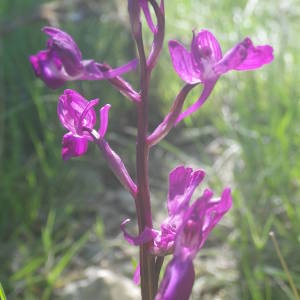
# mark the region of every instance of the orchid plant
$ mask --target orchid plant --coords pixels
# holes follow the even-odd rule
[[[60,122],[68,131],[62,138],[62,156],[64,160],[83,155],[87,152],[88,144],[93,143],[97,145],[108,165],[123,186],[131,195],[135,203],[139,232],[138,236],[134,236],[127,232],[125,227],[130,220],[125,220],[120,224],[124,237],[130,244],[140,246],[139,265],[135,273],[134,280],[141,283],[141,295],[143,300],[189,300],[195,278],[193,260],[203,246],[211,231],[232,206],[231,191],[226,187],[219,198],[214,198],[211,190],[207,188],[195,201],[191,202],[192,195],[205,177],[205,171],[179,165],[171,171],[169,177],[169,190],[167,198],[168,217],[164,220],[159,229],[153,228],[149,187],[148,158],[151,148],[164,138],[174,126],[199,109],[210,95],[217,81],[222,75],[231,70],[244,71],[256,69],[273,61],[273,49],[270,45],[255,46],[249,37],[236,45],[223,56],[219,42],[209,30],[202,30],[198,33],[193,32],[190,50],[186,49],[182,44],[174,40],[169,41],[169,51],[175,71],[185,83],[183,87],[175,97],[169,112],[153,132],[148,133],[148,113],[149,90],[152,71],[156,67],[163,45],[165,29],[165,12],[163,0],[128,0],[128,9],[132,35],[137,49],[138,57],[120,67],[113,68],[107,64],[88,59],[82,59],[81,52],[71,36],[58,28],[50,27],[43,28],[43,32],[49,36],[46,49],[30,57],[30,61],[37,77],[44,81],[47,86],[53,89],[63,86],[67,81],[82,80],[106,80],[136,106],[137,117],[136,172],[135,179],[130,175],[120,157],[110,146],[105,137],[108,126],[110,105],[106,104],[99,111],[100,126],[96,130],[97,116],[95,109],[99,99],[88,100],[74,90],[67,89],[59,98],[57,109]],[[139,67],[140,87],[135,90],[121,75]],[[143,38],[141,17],[143,16],[153,37],[152,44],[147,57]],[[200,97],[186,110],[182,111],[185,100],[190,91],[199,85],[203,85]],[[159,275],[166,255],[172,255],[160,284]]]

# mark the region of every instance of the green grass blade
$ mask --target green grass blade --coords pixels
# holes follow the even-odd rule
[[[51,286],[55,282],[66,267],[69,263],[74,255],[84,246],[87,241],[89,237],[89,232],[85,234],[76,242],[73,245],[63,256],[57,264],[50,272],[48,275],[48,281]]]
[[[0,282],[0,300],[6,300],[6,298],[3,287],[2,286]]]

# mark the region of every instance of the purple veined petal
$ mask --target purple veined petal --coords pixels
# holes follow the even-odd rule
[[[181,210],[183,210],[187,208],[193,193],[205,176],[205,172],[202,170],[198,170],[194,171],[190,168],[186,168],[183,166],[179,166],[171,171],[169,177],[169,188],[167,204],[168,206],[169,216],[179,214]]]
[[[41,30],[51,37],[49,41],[47,42],[49,50],[50,48],[62,61],[65,69],[67,73],[71,76],[75,76],[81,72],[82,68],[81,62],[82,56],[80,51],[77,45],[71,36],[65,32],[57,28],[53,27],[45,27]]]
[[[70,132],[63,136],[62,147],[62,156],[63,160],[67,160],[73,157],[76,157],[81,156],[87,152],[88,146],[88,139],[84,136],[75,136]]]
[[[50,54],[49,50],[39,51],[36,55],[30,55],[30,62],[32,66],[36,76],[43,80],[49,88],[55,89],[60,87],[64,84],[66,80],[65,76],[61,73],[62,65],[60,60],[54,57]]]
[[[53,40],[57,41],[59,44],[60,40],[67,41],[74,50],[75,52],[76,50],[76,54],[81,57],[81,53],[77,45],[73,39],[69,34],[64,31],[60,29],[55,27],[46,26],[42,28],[42,31],[46,34]]]
[[[100,112],[100,126],[98,132],[101,138],[103,138],[105,135],[107,130],[108,124],[108,119],[109,111],[111,107],[111,105],[109,104],[107,104],[101,108],[99,114]]]
[[[121,224],[120,226],[123,233],[125,239],[129,244],[137,246],[149,242],[155,238],[157,236],[158,232],[159,231],[157,231],[148,227],[145,228],[141,234],[135,237],[131,235],[127,232],[125,228],[126,224],[130,222],[130,219],[125,219]]]
[[[60,121],[64,127],[75,134],[76,134],[78,125],[79,123],[79,119],[86,106],[88,105],[88,101],[82,96],[77,92],[75,90],[67,89],[59,98],[57,109],[57,111]],[[93,117],[91,122],[93,123]],[[96,121],[96,116],[94,118]]]
[[[156,33],[157,31],[157,29],[153,22],[153,20],[150,12],[149,5],[149,0],[139,0],[140,4],[141,7],[145,16],[146,21],[148,25],[148,26],[153,33]]]
[[[201,241],[200,248],[201,248],[205,242],[213,228],[216,226],[224,215],[224,214],[228,212],[232,206],[232,202],[231,191],[229,188],[225,188],[220,198],[215,199],[211,199],[210,203],[211,207],[207,209],[206,214],[205,212],[205,217],[202,230],[203,232],[202,243]]]
[[[63,126],[70,131],[75,135],[83,135],[83,128],[89,129],[93,129],[96,123],[96,113],[92,107],[98,103],[99,99],[88,101],[76,91],[68,89],[64,91],[64,92],[59,98],[57,109],[58,116]]]
[[[190,115],[199,109],[205,102],[208,98],[212,91],[219,77],[216,78],[216,79],[208,81],[205,82],[203,88],[202,92],[198,100],[189,107],[183,112],[179,115],[175,123],[176,126],[181,120],[182,120]]]
[[[222,58],[222,51],[218,41],[212,33],[207,30],[202,30],[196,35],[194,33],[191,45],[191,54],[193,60],[201,71],[204,72],[207,67],[205,64],[209,64],[213,65],[217,62]]]
[[[249,47],[247,57],[239,66],[235,68],[236,69],[234,70],[243,71],[251,70],[259,68],[265,64],[267,64],[271,62],[274,58],[273,53],[273,49],[271,46],[267,45],[260,46],[254,47],[253,45]]]
[[[160,227],[161,229],[158,234],[155,238],[153,242],[153,246],[150,250],[150,251],[153,255],[162,256],[173,253],[174,252],[174,248],[176,235],[182,223],[184,218],[185,210],[180,210],[182,211],[178,211],[178,214],[170,216],[164,220]]]
[[[94,80],[113,79],[124,73],[132,71],[137,67],[138,61],[137,59],[131,61],[122,66],[115,69],[110,68],[110,67],[103,71],[101,69],[101,65],[93,60],[82,60],[82,55],[77,45],[70,35],[60,29],[53,27],[44,27],[43,30],[49,37],[47,44],[47,49],[31,56],[30,61],[36,75],[38,77],[44,81],[48,87],[55,89],[61,87],[66,81],[83,80]],[[138,94],[134,95],[130,95],[131,98],[138,98]]]
[[[219,222],[224,215],[231,207],[231,192],[228,188],[223,191],[221,198],[216,199],[212,198],[213,194],[212,190],[206,189],[201,197],[197,199],[187,212],[181,227],[178,231],[176,239],[175,250],[175,254],[185,258],[194,259],[197,253],[203,246],[212,230]]]
[[[167,266],[157,294],[154,300],[188,300],[190,296],[195,278],[195,274],[193,264],[191,260],[181,260],[180,257],[174,256]]]
[[[225,54],[221,61],[218,62],[214,68],[215,72],[220,75],[221,75],[231,70],[236,70],[243,71],[256,69],[260,67],[265,64],[270,63],[273,59],[273,48],[267,45],[265,46],[259,46],[255,47],[252,42],[250,38],[246,38],[241,42],[239,43]]]
[[[195,70],[192,61],[191,55],[182,44],[174,40],[170,40],[168,44],[169,46],[169,50],[173,66],[178,75],[182,78],[181,79],[190,84],[201,83],[201,73]]]
[[[210,189],[205,189],[202,196],[193,203],[185,213],[184,218],[180,227],[177,231],[176,239],[175,244],[175,255],[182,257],[182,259],[188,259],[192,260],[194,258],[201,247],[199,246],[204,244],[203,237],[203,228],[208,208],[208,201],[213,197],[213,193]]]

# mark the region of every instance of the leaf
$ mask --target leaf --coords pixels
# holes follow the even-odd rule
[[[0,282],[0,300],[6,300],[6,298],[3,287],[2,286]]]

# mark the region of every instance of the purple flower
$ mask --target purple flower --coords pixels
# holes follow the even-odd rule
[[[188,209],[190,200],[195,190],[203,180],[205,173],[203,170],[197,170],[195,171],[191,168],[186,168],[183,166],[179,166],[170,172],[169,179],[169,189],[167,201],[168,214],[168,218],[162,223],[161,228],[154,240],[154,246],[152,252],[157,255],[164,255],[169,253],[173,253],[175,238],[177,231],[183,220],[184,215]]]
[[[132,70],[137,66],[137,60],[132,61],[127,64],[116,69],[110,70],[110,72],[103,72],[98,68],[102,65],[92,60],[82,60],[82,55],[77,45],[69,34],[57,28],[51,27],[44,27],[42,31],[50,37],[47,42],[47,49],[39,52],[35,55],[30,56],[30,61],[37,77],[43,80],[48,87],[55,89],[63,85],[66,81],[73,80],[94,80],[109,79],[115,77]]]
[[[185,300],[189,299],[193,285],[195,277],[195,273],[192,261],[190,260],[186,261],[182,261],[174,257],[169,263],[166,268],[164,276],[159,288],[159,290],[154,300]]]
[[[202,30],[197,35],[193,32],[193,38],[191,44],[191,50],[189,51],[181,44],[174,40],[169,41],[169,49],[173,65],[176,72],[183,80],[189,84],[204,83],[204,88],[201,96],[197,101],[178,117],[177,123],[181,120],[195,111],[205,102],[212,90],[216,82],[220,76],[231,70],[244,71],[257,69],[266,64],[270,63],[273,59],[273,49],[270,45],[254,46],[250,38],[246,38],[231,49],[223,57],[221,48],[217,40],[213,34],[207,30]]]
[[[153,240],[153,247],[149,250],[153,255],[164,256],[174,252],[174,257],[168,265],[164,279],[161,284],[158,296],[154,300],[159,300],[176,299],[181,300],[188,299],[194,280],[194,273],[192,261],[205,242],[210,232],[223,216],[230,208],[232,203],[230,189],[226,188],[223,192],[221,198],[213,198],[213,192],[207,188],[203,193],[204,194],[190,205],[190,202],[194,192],[202,181],[205,175],[204,170],[195,170],[179,166],[170,172],[169,179],[169,189],[167,202],[168,216],[163,222],[159,231],[154,229],[146,228],[139,236],[135,237],[126,232],[125,227],[129,220],[125,220],[121,225],[124,237],[132,245],[140,245]],[[135,282],[140,278],[135,274]]]
[[[65,90],[63,94],[59,98],[57,113],[62,124],[69,132],[64,135],[62,143],[62,156],[65,161],[73,157],[80,156],[86,153],[88,146],[88,142],[93,140],[91,133],[94,129],[97,120],[95,111],[93,107],[98,104],[99,100],[96,99],[88,101],[77,92],[73,90]],[[98,132],[93,133],[103,139],[106,132],[108,121],[108,113],[111,105],[106,105],[101,108],[100,113],[101,120],[100,121],[100,127]]]
[[[188,300],[191,293],[194,280],[194,275],[193,260],[198,252],[204,244],[210,232],[230,208],[232,203],[230,189],[226,189],[224,190],[220,199],[212,199],[213,192],[208,189],[206,189],[201,197],[196,200],[185,212],[176,233],[173,259],[169,263],[161,283],[155,300]]]
[[[195,190],[203,180],[205,173],[203,170],[198,170],[194,171],[190,168],[185,168],[184,166],[180,166],[170,172],[169,181],[168,208],[168,218],[162,223],[161,228],[154,240],[153,254],[162,255],[173,252],[180,229],[184,223],[190,224],[190,220],[192,217],[204,221],[211,212],[208,207],[211,206],[214,214],[214,224],[211,223],[211,227],[205,229],[198,221],[198,229],[194,232],[201,240],[201,245],[198,246],[196,252],[200,249],[207,238],[210,231],[224,214],[231,206],[231,201],[229,189],[225,189],[223,193],[225,196],[220,199],[212,199],[213,192],[207,189],[206,189],[203,195],[190,205],[191,198]],[[188,247],[192,247],[190,243]]]

